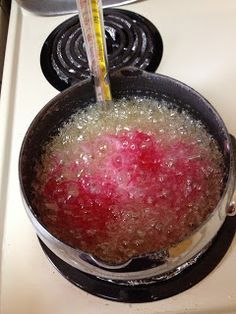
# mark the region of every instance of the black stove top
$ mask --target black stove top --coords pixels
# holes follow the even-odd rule
[[[126,10],[114,9],[105,9],[104,14],[105,34],[107,46],[109,69],[113,71],[122,67],[129,66],[134,66],[150,72],[155,72],[161,60],[163,51],[163,45],[161,37],[158,31],[152,23],[141,15]],[[42,48],[41,55],[41,67],[44,74],[48,81],[57,89],[61,91],[74,84],[90,77],[90,75],[82,33],[82,31],[78,16],[74,16],[61,24],[52,32],[46,40]]]

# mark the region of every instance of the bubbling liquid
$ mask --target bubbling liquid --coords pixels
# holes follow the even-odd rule
[[[178,243],[199,226],[214,209],[220,199],[223,187],[223,158],[215,141],[200,122],[195,120],[186,112],[180,112],[170,108],[167,103],[149,99],[134,98],[130,100],[121,100],[108,105],[96,104],[88,106],[86,110],[77,112],[60,130],[58,134],[45,146],[45,153],[36,166],[36,176],[33,186],[35,194],[35,204],[41,221],[52,234],[71,246],[92,254],[105,262],[114,264],[121,263],[135,256],[157,251]]]

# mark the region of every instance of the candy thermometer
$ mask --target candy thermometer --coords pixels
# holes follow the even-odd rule
[[[101,0],[76,0],[79,13],[79,16],[83,34],[88,61],[91,74],[94,79],[95,90],[96,92],[97,101],[107,101],[111,100],[111,96],[109,80],[107,63],[107,54],[106,47],[104,26],[102,4]]]

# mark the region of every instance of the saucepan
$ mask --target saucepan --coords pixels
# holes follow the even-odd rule
[[[32,183],[35,176],[35,165],[43,152],[43,148],[53,135],[58,134],[58,129],[79,109],[84,108],[95,101],[95,95],[92,80],[83,81],[65,90],[50,101],[37,115],[26,132],[21,149],[19,161],[19,174],[22,196],[26,211],[41,241],[55,254],[68,264],[84,272],[102,279],[122,284],[150,282],[154,280],[165,280],[175,275],[196,261],[209,247],[228,215],[235,215],[234,203],[236,199],[235,190],[236,181],[235,150],[234,138],[228,132],[224,123],[219,115],[207,100],[197,92],[185,84],[170,77],[158,74],[148,73],[136,68],[128,67],[113,73],[110,78],[112,95],[114,100],[126,97],[149,97],[159,100],[167,100],[181,110],[186,110],[195,118],[203,123],[218,144],[224,159],[224,188],[220,200],[215,208],[197,229],[192,232],[188,237],[176,245],[151,254],[136,256],[121,264],[115,265],[107,264],[90,254],[74,248],[63,242],[48,231],[41,221],[33,201]]]

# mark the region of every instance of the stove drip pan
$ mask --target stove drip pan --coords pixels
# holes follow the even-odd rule
[[[225,222],[213,241],[211,245],[207,250],[196,262],[185,269],[180,273],[168,280],[158,281],[153,280],[150,284],[145,283],[125,285],[110,281],[100,279],[94,276],[82,272],[66,263],[56,255],[40,240],[39,240],[44,252],[55,267],[65,278],[78,287],[96,296],[115,301],[123,302],[136,303],[155,301],[170,297],[180,293],[190,288],[195,285],[207,276],[220,262],[226,253],[234,237],[236,229],[236,216],[226,218]]]
[[[104,14],[105,32],[107,47],[109,67],[110,71],[116,70],[126,66],[134,66],[150,72],[155,72],[161,60],[163,51],[163,46],[161,37],[158,31],[152,23],[141,15],[126,10],[114,9],[105,9]],[[44,44],[41,51],[41,68],[47,80],[57,89],[61,91],[74,84],[82,80],[89,78],[90,74],[88,64],[81,28],[79,21],[78,16],[74,16],[61,24],[49,35]]]

